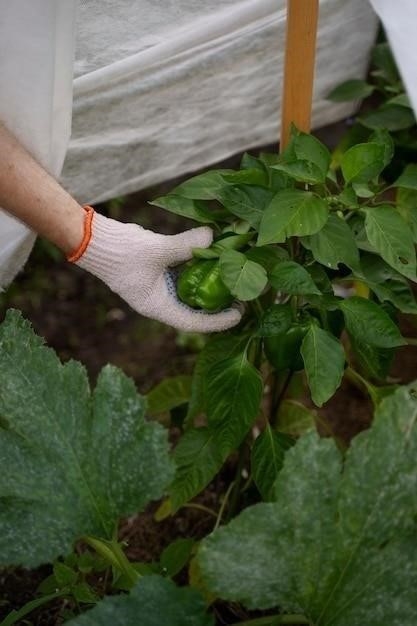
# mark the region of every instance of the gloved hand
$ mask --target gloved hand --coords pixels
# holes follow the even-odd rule
[[[103,216],[86,207],[85,233],[83,241],[77,251],[68,257],[69,260],[98,277],[125,300],[135,311],[147,317],[163,322],[180,330],[198,332],[210,332],[224,330],[237,324],[241,318],[241,313],[236,309],[229,309],[218,313],[210,314],[194,310],[177,300],[174,278],[167,269],[191,259],[193,247],[208,247],[211,243],[213,235],[211,229],[207,227],[195,228],[176,235],[161,235],[145,229],[135,224],[125,224]]]

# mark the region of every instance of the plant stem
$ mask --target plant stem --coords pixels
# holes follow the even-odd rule
[[[229,508],[227,516],[228,521],[233,517],[238,505],[239,501],[241,480],[242,480],[242,472],[244,465],[246,454],[246,441],[245,439],[239,448],[238,454],[239,454],[236,472],[235,479],[232,484]]]
[[[128,560],[120,545],[117,541],[107,541],[88,536],[84,536],[83,541],[109,562],[114,568],[124,574],[133,588],[134,585],[141,576]]]
[[[239,622],[239,626],[277,626],[281,624],[291,624],[295,625],[300,624],[305,624],[311,626],[311,622],[305,616],[301,615],[297,615],[282,615],[268,616],[254,619],[243,622]]]
[[[68,591],[58,591],[58,592],[36,599],[27,603],[22,607],[18,610],[11,611],[1,623],[0,621],[0,626],[11,626],[17,622],[36,609],[44,605],[57,598],[68,596]]]
[[[229,499],[230,493],[232,492],[235,482],[234,484],[234,480],[229,486],[225,494],[220,508],[217,517],[213,530],[217,530],[222,520],[223,515],[225,507]]]
[[[204,512],[216,518],[217,520],[218,515],[213,509],[197,503],[187,503],[182,506],[182,508],[186,508],[199,510]]]
[[[417,346],[417,338],[405,337],[405,341],[406,340],[408,345],[415,346]]]
[[[289,371],[277,396],[272,398],[271,419],[274,419],[276,415],[281,403],[285,397],[285,395],[291,382],[294,373],[293,371]]]

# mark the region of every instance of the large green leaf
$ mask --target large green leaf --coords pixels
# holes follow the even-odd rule
[[[251,470],[253,479],[264,501],[272,499],[273,486],[277,477],[279,472],[282,468],[286,451],[294,444],[295,440],[287,434],[276,432],[267,424],[264,430],[256,439],[253,445],[251,453]]]
[[[396,205],[399,212],[408,225],[410,229],[414,243],[417,243],[417,190],[402,188],[398,188],[396,195]]]
[[[343,348],[339,340],[331,334],[323,329],[315,325],[312,325],[304,338],[301,347],[301,354],[304,362],[306,373],[308,383],[314,403],[318,406],[322,406],[328,399],[334,395],[341,382],[344,370],[345,356]]]
[[[207,372],[207,415],[209,424],[224,424],[223,433],[224,441],[220,443],[220,448],[230,450],[236,440],[241,440],[242,434],[246,433],[256,417],[258,412],[263,389],[262,379],[259,373],[247,359],[244,353],[238,356],[215,363]]]
[[[403,218],[398,211],[389,205],[381,205],[371,209],[366,209],[365,229],[369,241],[374,248],[386,262],[408,278],[417,282],[416,267],[416,255],[411,231],[408,224]]]
[[[147,397],[149,414],[153,415],[171,410],[189,401],[191,394],[191,386],[192,378],[188,375],[178,375],[178,376],[166,378],[157,385],[148,393]]]
[[[358,248],[353,234],[347,223],[341,218],[336,215],[331,214],[321,231],[313,235],[308,239],[307,244],[316,260],[323,265],[329,268],[337,269],[340,262],[355,270],[360,272],[360,264]]]
[[[284,190],[276,193],[273,199],[265,211],[260,224],[258,241],[256,245],[260,246],[271,243],[283,243],[289,237],[311,235],[321,230],[328,219],[328,205],[323,199],[310,192],[299,190]]]
[[[216,361],[211,367],[205,366],[204,373],[206,379],[206,408],[209,427],[191,428],[181,438],[175,450],[174,457],[177,468],[176,474],[170,489],[170,494],[173,511],[177,509],[200,492],[218,472],[228,455],[239,446],[257,416],[263,389],[262,380],[258,372],[247,360],[244,354],[221,361]]]
[[[225,187],[217,192],[216,199],[232,214],[248,222],[255,228],[257,228],[262,217],[264,210],[269,204],[274,195],[274,192],[263,187],[242,184],[240,185],[232,185]]]
[[[378,108],[360,116],[358,120],[361,124],[368,128],[375,129],[386,129],[389,131],[397,131],[407,129],[413,127],[416,123],[413,111],[410,108],[396,104],[386,104]]]
[[[218,191],[229,184],[225,180],[224,176],[228,174],[235,174],[234,170],[224,170],[210,170],[187,180],[172,190],[171,194],[192,200],[211,200],[216,199]]]
[[[191,395],[187,417],[187,423],[191,423],[194,418],[199,414],[205,412],[207,403],[207,372],[212,365],[217,362],[237,355],[241,352],[242,342],[246,341],[245,337],[224,333],[211,337],[199,355],[193,373]]]
[[[417,190],[417,164],[413,163],[412,164],[408,164],[404,170],[398,178],[394,181],[393,186],[413,190]]]
[[[288,294],[298,295],[321,294],[308,271],[301,265],[293,261],[283,261],[276,265],[270,274],[269,279],[273,287],[278,290]]]
[[[361,264],[366,283],[381,302],[389,301],[401,312],[413,314],[417,314],[417,303],[415,297],[407,279],[382,260],[381,258],[374,254],[364,254],[361,260]]]
[[[204,600],[198,592],[189,588],[179,588],[170,580],[157,576],[144,576],[135,586],[128,595],[108,597],[91,610],[67,622],[71,626],[196,626],[213,626],[214,622],[212,617],[207,615]]]
[[[339,102],[362,99],[367,97],[372,94],[374,90],[374,86],[362,80],[356,79],[351,79],[340,84],[336,87],[328,94],[327,99],[331,100],[335,102]]]
[[[235,250],[225,250],[220,257],[220,267],[221,277],[223,281],[233,295],[240,300],[245,301],[252,300],[258,297],[264,289],[267,283],[267,274],[265,269],[262,265],[250,260],[242,253]]]
[[[398,328],[386,312],[377,304],[365,298],[355,296],[341,301],[339,305],[344,315],[347,330],[356,342],[362,342],[378,348],[393,348],[406,344]]]
[[[314,164],[317,167],[321,174],[323,182],[325,179],[330,165],[331,155],[327,147],[314,136],[303,132],[298,131],[294,136],[291,142],[291,149],[295,156],[299,160],[304,160]]]
[[[323,183],[326,176],[324,175],[316,164],[307,160],[297,160],[299,159],[289,160],[286,159],[281,162],[271,167],[285,174],[296,181],[302,182],[310,184]]]
[[[320,439],[314,432],[305,434],[287,454],[275,485],[275,502],[259,504],[247,509],[226,527],[219,529],[202,543],[199,553],[199,560],[206,583],[213,592],[228,600],[243,602],[247,607],[262,609],[277,607],[284,612],[304,614],[314,626],[414,626],[417,607],[417,536],[415,531],[417,474],[417,400],[414,386],[401,388],[381,402],[371,429],[355,438],[342,468],[342,458],[333,441]]]
[[[189,199],[169,193],[168,195],[159,197],[152,201],[150,204],[164,209],[177,215],[194,220],[201,223],[213,223],[217,220],[215,214],[210,211],[203,202]]]
[[[380,174],[383,169],[385,164],[384,160],[385,152],[384,148],[381,144],[374,142],[367,142],[354,145],[343,154],[341,162],[342,173],[346,183],[367,183]]]
[[[212,479],[218,472],[227,457],[229,451],[221,450],[219,446],[219,431],[212,427],[202,427],[198,428],[192,428],[185,432],[179,441],[174,453],[174,458],[177,468],[174,480],[170,487],[171,508],[173,512],[198,494]]]
[[[0,329],[0,413],[2,420],[0,431],[0,455],[1,461],[0,484],[0,559],[3,564],[39,565],[70,551],[74,541],[85,534],[110,539],[119,517],[141,510],[149,501],[160,497],[172,477],[173,469],[169,456],[166,432],[157,424],[145,422],[144,415],[146,406],[131,380],[114,367],[108,366],[101,371],[94,394],[90,394],[86,372],[79,363],[72,361],[62,365],[53,351],[43,346],[43,342],[17,312],[9,312]]]

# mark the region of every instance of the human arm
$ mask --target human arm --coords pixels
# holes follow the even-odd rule
[[[206,227],[196,228],[177,235],[165,236],[146,230],[135,224],[124,224],[85,209],[72,198],[28,153],[0,123],[0,206],[63,250],[70,260],[98,277],[123,298],[139,313],[186,331],[207,332],[219,331],[234,326],[240,319],[240,314],[235,308],[212,315],[193,310],[178,301],[170,268],[191,258],[193,248],[210,246],[213,231]],[[86,228],[91,224],[91,233]]]

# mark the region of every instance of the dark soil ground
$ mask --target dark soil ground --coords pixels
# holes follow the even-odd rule
[[[194,338],[137,315],[118,297],[97,280],[76,267],[68,264],[45,242],[38,242],[25,269],[5,294],[0,295],[0,322],[9,307],[18,308],[32,323],[36,332],[45,338],[48,345],[54,348],[62,360],[76,359],[85,364],[93,384],[101,368],[108,363],[116,365],[135,380],[139,391],[145,394],[164,377],[191,372],[195,356],[193,350]],[[182,509],[176,516],[157,523],[154,518],[155,504],[147,511],[121,524],[120,536],[129,543],[128,554],[132,560],[151,561],[157,559],[164,547],[177,537],[201,538],[212,529],[214,518],[199,509]],[[154,207],[147,206],[145,202],[171,189],[178,180],[132,195],[123,203],[111,202],[97,209],[123,221],[136,221],[161,233],[172,234],[194,225]],[[368,426],[372,415],[372,409],[368,400],[360,390],[346,382],[337,394],[321,411],[332,430],[341,440],[348,442],[355,434]],[[0,619],[34,598],[39,584],[51,572],[47,566],[34,571],[11,569],[0,571]],[[391,375],[403,383],[417,378],[417,347],[405,347],[398,352]],[[66,606],[61,600],[52,605],[31,614],[29,619],[18,622],[35,626],[54,626],[61,623]],[[228,478],[227,473],[233,471],[233,460],[225,470],[195,502],[218,510],[220,494],[224,493]],[[237,606],[218,604],[215,608],[218,624],[233,624],[249,617]],[[323,130],[320,134],[330,146],[345,128],[342,123]],[[403,333],[407,336],[417,336],[417,323],[415,317],[402,318]],[[239,164],[239,156],[222,165],[233,167]]]

